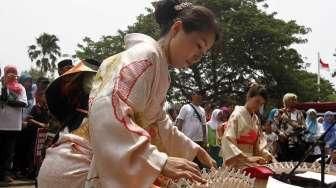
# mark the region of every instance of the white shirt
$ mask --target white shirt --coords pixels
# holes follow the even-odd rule
[[[24,108],[18,107],[13,107],[6,105],[2,106],[4,107],[0,106],[0,130],[9,131],[21,131],[22,127],[22,109]],[[26,92],[24,87],[22,87],[22,91],[20,95],[17,96],[17,101],[23,102],[23,103],[27,104],[27,99]]]
[[[291,117],[290,116],[291,120],[298,121],[298,118],[297,117],[299,112],[297,111],[299,110],[296,110],[290,113]]]
[[[205,110],[200,106],[193,105],[201,117],[201,118],[203,122],[201,123],[195,111],[191,106],[190,104],[185,104],[181,109],[177,119],[183,120],[182,128],[182,132],[193,141],[203,141],[203,138],[202,125],[204,125],[206,121],[205,112]]]

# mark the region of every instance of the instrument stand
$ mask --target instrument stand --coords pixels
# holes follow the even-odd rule
[[[325,148],[326,144],[324,140],[326,135],[332,130],[334,125],[332,125],[319,137],[317,141],[313,143],[309,149],[308,149],[303,157],[292,170],[289,174],[284,173],[280,175],[276,175],[276,178],[280,180],[290,184],[291,182],[296,181],[299,179],[303,180],[300,176],[300,178],[295,176],[295,172],[297,168],[301,165],[314,150],[315,146],[319,146],[321,150],[321,180],[319,183],[319,187],[323,188],[328,186],[325,183],[325,176],[326,156],[326,152]],[[316,186],[316,179],[314,182],[313,180],[308,178],[307,181],[313,181]]]
[[[326,158],[326,151],[325,147],[326,145],[324,139],[323,141],[319,140],[318,139],[318,144],[320,148],[321,152],[321,182],[320,187],[325,187],[326,183],[325,185],[325,174]]]

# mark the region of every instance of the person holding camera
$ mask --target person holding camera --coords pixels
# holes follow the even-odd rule
[[[4,76],[2,79],[2,84],[0,100],[1,101],[0,110],[0,168],[0,181],[9,182],[13,181],[10,174],[15,148],[16,137],[19,132],[22,128],[22,110],[27,104],[27,100],[25,88],[18,82],[18,72],[15,66],[6,66],[4,69]]]
[[[304,151],[301,150],[305,147],[300,147],[302,143],[301,134],[306,128],[305,120],[303,113],[299,110],[294,107],[297,102],[298,96],[292,93],[286,93],[283,98],[283,103],[284,107],[281,109],[279,109],[275,116],[277,120],[278,124],[279,148],[279,152],[278,156],[280,161],[297,161],[300,159],[301,155]]]

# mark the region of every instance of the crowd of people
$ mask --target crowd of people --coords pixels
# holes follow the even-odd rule
[[[191,95],[191,103],[183,105],[179,110],[178,105],[166,102],[165,109],[180,130],[195,142],[206,148],[210,154],[216,161],[218,166],[223,166],[223,158],[226,165],[231,165],[237,168],[242,168],[233,164],[246,166],[243,164],[253,161],[263,163],[270,161],[298,161],[303,158],[306,151],[312,145],[327,131],[325,138],[327,154],[331,154],[336,147],[336,130],[333,126],[336,122],[336,113],[329,111],[323,113],[319,113],[314,109],[310,109],[306,111],[299,110],[295,108],[298,98],[294,93],[286,93],[283,98],[283,107],[271,109],[268,113],[261,110],[267,99],[266,91],[258,91],[262,93],[255,95],[253,88],[262,86],[253,85],[247,95],[247,100],[245,106],[237,106],[232,109],[225,107],[213,108],[207,113],[202,107],[206,102],[201,103],[202,94],[195,92]],[[316,146],[311,154],[307,157],[306,162],[313,162],[321,157],[320,147]],[[265,156],[262,158],[243,158],[248,156]],[[248,130],[255,130],[249,132]],[[245,146],[250,145],[251,147]]]
[[[178,109],[176,104],[165,102],[170,83],[169,67],[184,68],[198,62],[212,46],[218,38],[218,26],[214,14],[207,8],[176,0],[161,0],[156,3],[155,17],[161,29],[161,38],[157,41],[144,34],[133,33],[125,36],[125,51],[105,59],[103,63],[90,59],[80,60],[75,66],[71,60],[64,60],[58,63],[59,77],[50,83],[47,78],[39,78],[35,83],[29,75],[18,76],[18,70],[13,66],[5,66],[2,78],[0,112],[0,179],[9,182],[16,177],[23,176],[37,178],[38,187],[149,187],[153,185],[162,186],[169,184],[170,180],[184,178],[204,183],[199,168],[212,168],[223,165],[238,168],[243,168],[278,161],[296,161],[300,159],[306,148],[318,139],[327,129],[332,127],[325,137],[328,149],[332,151],[336,146],[336,131],[334,113],[328,112],[321,118],[313,108],[304,113],[296,108],[297,95],[290,93],[283,96],[283,107],[271,110],[265,122],[263,117],[268,98],[267,89],[261,84],[252,84],[246,94],[244,105],[232,107],[224,106],[214,108],[203,100],[206,93],[196,90],[190,93],[190,102]],[[38,133],[48,129],[51,115],[59,121],[60,125],[51,144],[43,143],[45,150],[40,148],[41,140],[47,140]],[[310,160],[315,160],[321,156],[317,146]],[[42,155],[43,163],[35,160],[37,154]]]
[[[45,95],[46,90],[50,83],[49,79],[45,77],[40,77],[35,80],[28,74],[24,73],[19,76],[17,68],[11,65],[7,65],[3,70],[4,74],[1,78],[0,89],[1,87],[0,104],[0,159],[0,181],[10,182],[17,178],[20,179],[24,178],[33,179],[37,176],[38,171],[41,161],[38,159],[43,158],[44,153],[44,149],[39,147],[43,146],[49,126],[50,116]],[[65,60],[59,62],[58,66],[59,74],[62,74],[73,66],[71,60]],[[45,133],[42,137],[41,133]]]

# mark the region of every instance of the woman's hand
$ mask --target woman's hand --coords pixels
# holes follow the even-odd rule
[[[266,164],[267,162],[268,161],[264,158],[259,156],[253,156],[251,157],[247,157],[247,161],[250,163],[256,163],[262,165]]]
[[[266,161],[268,163],[273,162],[275,160],[274,156],[268,153],[267,152],[264,156],[263,154],[263,157]]]
[[[202,179],[201,174],[198,168],[198,165],[192,162],[182,158],[170,157],[168,157],[167,161],[162,171],[162,175],[173,179],[177,179],[184,178],[192,181],[196,181],[202,183],[206,183],[206,180]]]
[[[216,161],[213,159],[211,157],[204,149],[200,147],[198,151],[196,156],[197,158],[201,163],[209,168],[217,167],[216,166]]]

